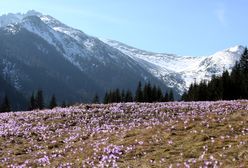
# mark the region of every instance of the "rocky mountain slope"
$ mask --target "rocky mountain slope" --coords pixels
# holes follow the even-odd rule
[[[158,78],[162,80],[170,87],[174,87],[178,88],[179,92],[181,93],[187,89],[191,83],[195,82],[199,82],[202,80],[210,80],[213,75],[221,75],[224,69],[230,71],[237,61],[239,61],[241,55],[244,51],[244,47],[239,45],[215,53],[215,54],[208,56],[195,57],[189,56],[179,56],[174,54],[160,53],[155,53],[141,50],[116,41],[111,40],[101,39],[103,41],[107,44],[117,49],[127,55],[131,58],[135,60],[142,66]]]
[[[65,100],[70,102],[81,101],[89,101],[96,92],[102,96],[107,89],[115,88],[135,90],[138,81],[146,82],[151,81],[156,84],[161,86],[165,89],[167,88],[165,84],[154,76],[137,62],[132,59],[118,50],[104,43],[97,38],[89,36],[79,30],[74,29],[64,24],[48,15],[44,15],[35,11],[30,11],[25,14],[9,14],[0,17],[0,71],[2,76],[7,79],[17,90],[26,95],[30,95],[34,90],[43,89],[46,97],[50,96],[54,93],[58,97],[60,101]]]
[[[70,27],[62,23],[49,15],[44,15],[35,11],[29,11],[24,14],[9,14],[0,16],[0,76],[19,92],[28,97],[34,90],[43,89],[46,97],[56,94],[60,101],[65,100],[69,102],[84,101],[89,101],[96,92],[102,97],[106,90],[113,88],[130,89],[134,91],[139,81],[145,82],[150,81],[155,84],[159,85],[165,90],[169,87],[173,88],[176,94],[182,94],[189,86],[193,81],[210,80],[212,75],[220,75],[224,69],[231,70],[236,61],[238,61],[244,49],[244,46],[237,46],[221,51],[209,56],[194,57],[163,53],[155,53],[141,50],[116,41],[110,40],[100,39],[90,36],[79,30]]]

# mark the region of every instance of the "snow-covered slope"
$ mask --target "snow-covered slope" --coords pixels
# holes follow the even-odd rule
[[[185,56],[179,56],[174,54],[160,53],[155,53],[137,49],[116,41],[111,40],[101,39],[103,41],[107,44],[119,50],[125,54],[132,58],[138,62],[147,69],[153,74],[157,77],[161,79],[171,87],[177,87],[181,92],[181,93],[187,89],[191,83],[195,82],[193,81],[199,82],[202,80],[210,80],[213,75],[221,75],[224,69],[225,70],[231,71],[232,67],[234,66],[236,61],[239,61],[240,57],[244,50],[244,47],[239,45],[231,48],[220,51],[212,55],[208,56],[195,57]]]
[[[25,14],[9,14],[0,16],[0,27],[2,27],[8,32],[13,35],[17,34],[21,29],[25,29],[37,35],[46,41],[65,57],[64,58],[70,62],[79,69],[93,78],[104,86],[115,78],[117,83],[121,79],[125,80],[119,76],[134,74],[132,78],[129,79],[131,84],[131,79],[140,78],[136,80],[155,80],[159,81],[167,86],[174,88],[181,94],[187,89],[193,81],[210,80],[212,75],[220,75],[225,68],[230,71],[236,61],[238,61],[244,49],[244,46],[237,46],[221,51],[209,56],[194,57],[186,56],[179,56],[174,54],[160,53],[155,53],[137,49],[116,41],[110,40],[100,39],[90,36],[79,30],[70,27],[62,23],[49,15],[44,15],[35,11],[30,11]],[[106,80],[106,74],[113,75]],[[39,46],[40,50],[44,52],[46,49]],[[117,87],[114,83],[112,87]]]
[[[106,90],[117,88],[124,89],[130,89],[134,91],[139,81],[143,82],[151,81],[155,84],[160,86],[164,89],[167,89],[166,85],[159,79],[153,75],[137,62],[120,51],[108,45],[97,38],[90,36],[79,30],[70,27],[62,23],[49,15],[44,15],[35,11],[30,11],[25,14],[11,14],[0,16],[0,37],[2,34],[2,39],[0,39],[0,49],[3,49],[7,56],[8,61],[14,65],[22,63],[28,65],[27,69],[33,66],[29,61],[22,58],[23,56],[27,57],[31,60],[36,61],[34,51],[39,53],[35,54],[45,58],[51,58],[55,57],[53,49],[56,50],[56,59],[60,56],[60,60],[65,60],[71,64],[71,69],[76,68],[82,72],[81,75],[85,77],[85,80],[78,79],[78,83],[72,83],[71,86],[76,85],[80,88],[83,82],[85,86],[89,86],[96,91],[91,91],[91,95],[95,92],[103,95]],[[18,39],[9,47],[13,48],[13,57],[20,62],[14,62],[10,55],[3,46],[6,46],[10,44],[9,39]],[[26,81],[19,80],[18,87],[23,88],[22,84],[30,87],[32,84],[27,85],[27,83],[38,79],[33,79],[27,71],[26,73]],[[48,61],[43,58],[38,64],[47,67],[42,70],[50,73],[51,69],[47,70]],[[6,66],[1,59],[2,54],[0,57],[0,76]],[[25,46],[25,50],[21,50],[20,43],[28,42],[33,41],[31,45]],[[73,88],[76,93],[82,94],[90,91],[84,89],[88,87],[76,90]],[[66,76],[65,80],[73,78],[74,79],[79,77],[77,76]],[[59,72],[53,72],[55,77],[62,73],[64,69]],[[20,69],[14,68],[13,72],[17,73],[23,71]],[[15,76],[11,73],[5,72],[6,76]],[[21,53],[17,53],[16,50],[20,50]],[[12,80],[12,86],[16,80]],[[58,66],[59,63],[53,62]],[[92,98],[88,96],[88,100]],[[97,88],[92,88],[96,86],[97,84]],[[5,37],[8,40],[4,40]]]

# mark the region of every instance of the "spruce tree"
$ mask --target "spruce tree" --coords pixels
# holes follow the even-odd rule
[[[34,94],[33,92],[30,98],[29,110],[33,110],[37,108],[36,101],[34,95]]]
[[[95,94],[95,96],[93,98],[92,103],[97,104],[99,103],[99,98],[97,94]]]
[[[154,85],[151,90],[151,101],[153,102],[157,102],[158,100],[157,89],[158,88]]]
[[[198,99],[196,100],[201,101],[206,101],[208,98],[208,93],[207,84],[205,80],[203,80],[203,82],[202,80],[198,86],[198,90],[197,88],[198,94]]]
[[[168,102],[169,100],[169,96],[168,92],[165,92],[165,94],[163,100],[164,102]]]
[[[169,101],[174,101],[174,96],[173,91],[174,90],[170,89],[169,94]]]
[[[55,95],[52,95],[52,97],[49,104],[49,108],[52,109],[56,107],[57,107],[57,103]]]
[[[240,67],[243,72],[248,73],[248,50],[246,47],[244,51],[245,52],[241,55],[240,62]]]
[[[42,90],[38,90],[36,97],[36,101],[38,109],[44,109],[44,104],[43,91]]]
[[[228,71],[227,70],[223,72],[222,76],[223,92],[223,100],[231,100],[231,94],[230,96],[231,91],[230,93],[231,87],[231,81],[230,76]]]
[[[156,99],[156,101],[161,102],[163,101],[163,94],[161,88],[157,88]]]
[[[107,91],[106,91],[103,102],[104,104],[108,104],[110,101],[109,102],[110,98],[110,93]]]
[[[142,85],[140,81],[139,82],[136,90],[135,97],[135,101],[138,102],[142,102],[143,100],[143,96]]]
[[[1,105],[0,112],[10,112],[11,111],[11,107],[7,96],[5,94],[5,96]]]
[[[125,102],[133,102],[133,98],[132,93],[130,90],[127,90],[125,96]]]
[[[125,91],[126,90],[122,89],[121,94],[121,102],[126,102],[125,97]]]
[[[121,102],[121,94],[119,89],[117,88],[115,91],[114,95],[115,95],[114,99],[115,101],[113,102],[118,102],[116,103]]]

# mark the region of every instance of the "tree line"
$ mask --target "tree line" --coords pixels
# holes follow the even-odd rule
[[[182,100],[187,101],[203,101],[210,100],[208,101],[223,100],[245,99],[248,99],[248,51],[246,47],[243,54],[242,54],[239,62],[238,63],[237,61],[230,74],[226,69],[222,74],[222,75],[218,77],[214,76],[212,77],[211,81],[207,82],[205,81],[201,81],[198,85],[196,82],[190,85],[189,90],[182,95]]]
[[[139,82],[136,90],[134,96],[133,93],[129,90],[121,90],[120,92],[120,89],[110,90],[106,92],[104,97],[103,102],[104,104],[118,102],[163,102],[174,101],[174,97],[173,90],[171,89],[167,92],[163,93],[161,88],[155,85],[151,85],[151,83],[150,82],[146,83],[143,87],[141,82]],[[93,102],[95,101],[96,95],[93,100]]]
[[[0,112],[10,112],[11,110],[11,106],[9,100],[7,96],[5,96],[2,101],[2,102],[0,106]]]
[[[151,102],[163,102],[174,101],[174,97],[173,90],[171,89],[167,92],[163,93],[160,87],[153,85],[152,86],[150,82],[146,83],[143,87],[141,82],[139,82],[134,96],[131,90],[121,90],[117,88],[117,89],[107,91],[102,101],[100,101],[100,97],[96,94],[93,98],[91,102],[92,103],[103,103],[105,104],[117,102]],[[58,104],[55,95],[52,95],[52,96],[48,104],[46,105],[44,100],[43,91],[39,89],[38,91],[32,93],[29,100],[28,109],[26,110],[33,110],[38,109],[43,110],[41,109],[47,108],[52,109],[58,106]],[[7,96],[6,95],[2,101],[0,108],[0,112],[7,112],[11,111],[11,105],[9,100]],[[66,102],[65,104],[64,100],[60,106],[63,107],[67,107]]]
[[[42,109],[47,108],[52,109],[58,106],[57,101],[55,95],[52,95],[52,96],[48,104],[46,105],[44,101],[43,91],[42,90],[38,90],[37,92],[32,94],[30,98],[28,108],[27,110]],[[6,95],[2,101],[0,108],[0,112],[10,112],[12,108],[9,100],[7,96]],[[62,102],[61,107],[65,107],[67,106],[65,102]]]
[[[35,95],[34,93],[33,93],[30,98],[29,109],[30,110],[38,109],[42,109],[47,108],[52,109],[58,106],[57,101],[55,95],[51,95],[53,96],[51,98],[48,105],[46,106],[44,102],[43,92],[42,90],[38,90]],[[65,106],[63,101],[62,106]]]

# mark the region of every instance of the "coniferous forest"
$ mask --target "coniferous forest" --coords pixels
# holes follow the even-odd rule
[[[121,91],[117,88],[118,89],[108,91],[106,92],[103,101],[103,103],[108,104],[106,103],[123,102],[150,102],[148,103],[157,102],[163,102],[174,101],[174,96],[173,91],[171,88],[168,93],[167,90],[164,94],[161,88],[155,85],[151,85],[151,83],[149,82],[145,84],[143,87],[141,82],[139,82],[136,90],[134,96],[133,93],[129,90],[121,90]]]
[[[246,47],[241,57],[239,62],[237,62],[230,73],[227,70],[223,72],[221,76],[217,77],[218,76],[213,76],[211,80],[212,81],[206,82],[208,81],[202,81],[199,83],[194,83],[190,85],[189,90],[182,95],[182,100],[187,101],[204,101],[229,100],[244,99],[248,99],[248,51]]]

